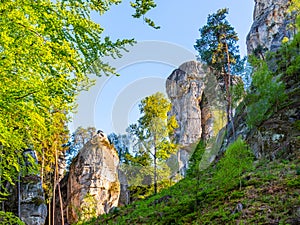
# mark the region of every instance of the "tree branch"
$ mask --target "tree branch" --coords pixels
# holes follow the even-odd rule
[[[14,99],[19,100],[24,98],[30,95],[37,93],[39,91],[33,91],[31,92],[19,97],[15,97]]]
[[[44,36],[39,33],[38,32],[34,30],[29,28],[22,24],[17,22],[16,24],[20,25],[21,26],[29,31],[33,33],[37,36],[43,39],[44,42],[48,41],[44,38]]]

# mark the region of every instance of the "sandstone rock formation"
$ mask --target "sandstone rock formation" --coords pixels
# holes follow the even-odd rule
[[[10,190],[11,194],[8,199],[8,201],[4,202],[4,210],[13,212],[17,215],[20,215],[20,219],[27,225],[44,225],[47,215],[47,208],[45,203],[44,192],[43,190],[40,175],[28,172],[24,177],[21,177],[21,181],[19,185],[20,189],[18,192],[18,185],[7,188]],[[30,165],[29,157],[33,159],[37,164],[37,158],[35,153],[32,149],[28,149],[23,152],[23,154],[25,165],[25,169],[32,165]],[[18,201],[20,203],[20,207],[18,211]]]
[[[267,119],[258,126],[251,129],[246,125],[247,111],[245,106],[240,108],[234,119],[235,125],[236,136],[241,135],[246,141],[256,157],[257,158],[267,158],[271,160],[279,157],[284,158],[295,157],[295,153],[299,157],[300,142],[299,138],[300,132],[299,124],[300,116],[300,105],[299,101],[300,93],[300,82],[297,73],[293,74],[284,74],[281,80],[285,85],[288,102],[283,103],[283,107],[276,111]],[[292,38],[296,31],[288,28],[295,22],[293,17],[287,14],[287,9],[291,0],[256,0],[254,12],[254,21],[247,38],[247,44],[248,54],[252,53],[259,46],[264,47],[268,50],[275,51],[281,46],[283,37]],[[234,141],[230,124],[226,127],[226,134],[220,152],[225,151],[228,144]],[[273,68],[275,73],[276,68]]]
[[[183,175],[187,166],[188,160],[200,138],[206,140],[214,137],[223,126],[225,126],[226,122],[224,91],[224,83],[221,79],[217,79],[213,72],[206,68],[200,63],[196,61],[191,61],[183,64],[177,69],[173,71],[166,81],[166,89],[168,96],[172,103],[171,115],[175,115],[179,125],[179,127],[176,131],[175,136],[176,140],[180,146],[180,149],[177,154],[177,158],[179,165],[179,171],[180,169]]]
[[[116,151],[105,136],[99,133],[93,137],[91,141],[87,142],[73,161],[71,165],[67,182],[67,188],[64,188],[67,192],[66,216],[69,224],[75,222],[79,219],[87,219],[93,216],[108,213],[111,208],[118,206],[120,191],[120,184],[118,178],[118,169],[119,159]]]
[[[255,7],[253,17],[254,22],[253,23],[250,31],[247,37],[247,48],[248,54],[252,54],[255,50],[262,51],[270,50],[273,51],[277,49],[281,44],[283,38],[286,37],[290,38],[295,34],[295,30],[288,25],[294,23],[294,19],[291,17],[287,17],[287,9],[289,4],[291,0],[255,0]]]
[[[286,84],[287,101],[281,109],[274,112],[272,116],[264,121],[257,127],[251,129],[246,125],[247,111],[245,106],[241,106],[234,118],[235,126],[236,136],[242,136],[244,140],[248,143],[256,158],[266,158],[272,160],[279,158],[283,158],[300,157],[300,138],[299,140],[300,132],[300,104],[299,100],[300,96],[300,79],[296,76],[286,76],[281,80]],[[224,152],[227,146],[234,141],[231,126],[227,125],[226,132],[220,152]]]

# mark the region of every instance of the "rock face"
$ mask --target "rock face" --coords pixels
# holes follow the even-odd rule
[[[289,4],[291,0],[255,0],[255,7],[253,17],[254,22],[253,23],[250,31],[247,37],[247,48],[248,54],[252,54],[256,50],[260,56],[259,52],[268,50],[275,51],[281,44],[283,38],[286,37],[291,38],[294,34],[296,30],[289,28],[288,25],[294,23],[294,19],[291,17],[287,17],[287,9]]]
[[[66,210],[65,208],[68,223],[73,223],[81,219],[87,219],[93,216],[108,213],[111,208],[118,206],[120,191],[120,184],[118,178],[118,169],[119,159],[116,151],[105,136],[100,133],[92,138],[80,151],[77,157],[73,161],[71,165],[67,182],[67,199]]]
[[[286,91],[288,100],[281,109],[276,111],[272,116],[264,121],[257,127],[250,129],[246,125],[247,111],[246,106],[241,106],[236,114],[234,119],[235,125],[236,136],[242,136],[254,153],[257,158],[267,158],[271,160],[279,157],[284,158],[295,157],[295,153],[299,157],[300,142],[299,138],[300,132],[299,119],[300,121],[300,108],[299,97],[300,99],[299,78],[295,75],[290,75],[284,74],[282,81],[286,86]],[[260,45],[261,49],[275,51],[281,46],[283,37],[292,38],[296,31],[292,29],[288,29],[288,25],[294,23],[294,18],[291,16],[287,16],[287,9],[291,0],[255,0],[254,21],[247,38],[247,42],[248,54],[253,53]],[[225,151],[228,144],[234,142],[231,125],[229,124],[226,129],[226,132],[220,152]]]
[[[282,80],[286,86],[287,100],[282,103],[283,107],[274,112],[272,116],[264,121],[257,127],[251,129],[246,125],[247,111],[245,106],[240,106],[234,118],[235,126],[236,136],[242,136],[246,141],[257,159],[264,158],[271,160],[279,158],[288,159],[300,157],[300,138],[299,140],[300,132],[300,104],[299,100],[300,96],[300,81],[297,75],[285,75]],[[226,128],[226,134],[223,140],[222,146],[220,149],[220,154],[225,151],[228,145],[234,141],[234,140],[230,123]]]
[[[176,140],[181,148],[177,154],[177,158],[179,166],[179,170],[184,175],[190,155],[201,138],[205,140],[209,139],[215,136],[218,132],[226,123],[224,91],[224,85],[222,81],[217,79],[215,75],[210,70],[205,68],[202,64],[196,61],[191,61],[183,64],[177,69],[173,71],[171,75],[167,78],[166,85],[166,89],[168,96],[172,103],[171,115],[176,115],[179,126],[175,133]]]
[[[20,214],[20,219],[27,225],[44,225],[46,220],[47,214],[47,208],[45,203],[44,192],[43,190],[40,176],[37,174],[29,173],[25,176],[21,178],[19,194],[18,191],[18,185],[9,188],[11,191],[11,195],[8,200],[9,201],[4,202],[4,210],[13,212],[17,215]],[[25,166],[30,167],[29,157],[33,159],[37,164],[37,158],[35,153],[32,149],[28,149],[23,152]],[[20,202],[20,211],[18,214],[18,201]],[[18,195],[20,198],[18,199]]]
[[[118,176],[120,184],[120,191],[119,204],[117,205],[121,206],[128,205],[130,202],[130,194],[128,181],[125,173],[119,168],[118,171]]]

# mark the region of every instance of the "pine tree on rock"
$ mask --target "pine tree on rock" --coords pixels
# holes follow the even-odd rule
[[[206,25],[199,29],[200,33],[200,38],[196,40],[194,47],[199,53],[199,59],[215,70],[217,73],[223,77],[225,84],[226,91],[227,109],[227,120],[232,123],[232,128],[233,126],[232,98],[230,91],[231,87],[231,80],[230,76],[233,74],[238,74],[242,72],[245,59],[241,59],[239,52],[239,48],[237,44],[238,38],[237,34],[234,29],[225,18],[228,13],[228,9],[224,8],[217,11],[217,13],[208,16],[207,23]]]

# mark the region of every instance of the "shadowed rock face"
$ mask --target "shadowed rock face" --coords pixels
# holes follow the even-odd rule
[[[247,48],[248,54],[252,54],[260,46],[262,49],[274,51],[277,50],[280,46],[283,38],[286,37],[291,38],[294,34],[296,30],[289,28],[288,25],[294,23],[294,19],[287,16],[287,9],[291,0],[255,0],[255,7],[253,17],[253,23],[250,31],[247,37]]]
[[[106,137],[101,136],[97,134],[81,149],[78,155],[71,164],[67,185],[67,196],[68,202],[66,211],[68,223],[76,222],[80,218],[85,218],[87,219],[92,216],[108,213],[111,208],[118,206],[120,191],[120,184],[118,178],[118,170],[119,158],[114,148],[110,144]]]
[[[45,203],[44,192],[42,186],[41,179],[39,174],[29,173],[25,176],[20,178],[21,179],[20,186],[20,191],[18,194],[18,189],[17,180],[15,186],[8,187],[8,190],[10,190],[11,194],[8,199],[8,201],[4,202],[4,211],[10,211],[16,214],[16,215],[20,214],[20,219],[27,225],[44,225],[46,220],[47,214],[47,208]],[[25,164],[24,167],[29,167],[32,161],[29,161],[29,157],[32,158],[35,163],[37,163],[37,157],[34,151],[30,149],[26,149],[23,153],[24,160]],[[20,213],[18,213],[18,200],[20,203]]]
[[[189,158],[200,139],[207,140],[215,136],[218,132],[226,123],[225,105],[224,92],[225,92],[224,83],[219,79],[208,69],[204,68],[202,64],[196,61],[191,61],[183,64],[177,69],[173,71],[171,75],[167,78],[166,85],[166,89],[168,96],[172,103],[171,115],[176,115],[179,126],[175,133],[175,137],[177,142],[180,146],[177,156],[179,170],[184,175]]]
[[[120,189],[119,206],[121,206],[128,205],[130,202],[130,192],[128,188],[129,186],[128,181],[126,175],[125,171],[124,173],[119,167],[118,172],[118,176],[120,184]]]

